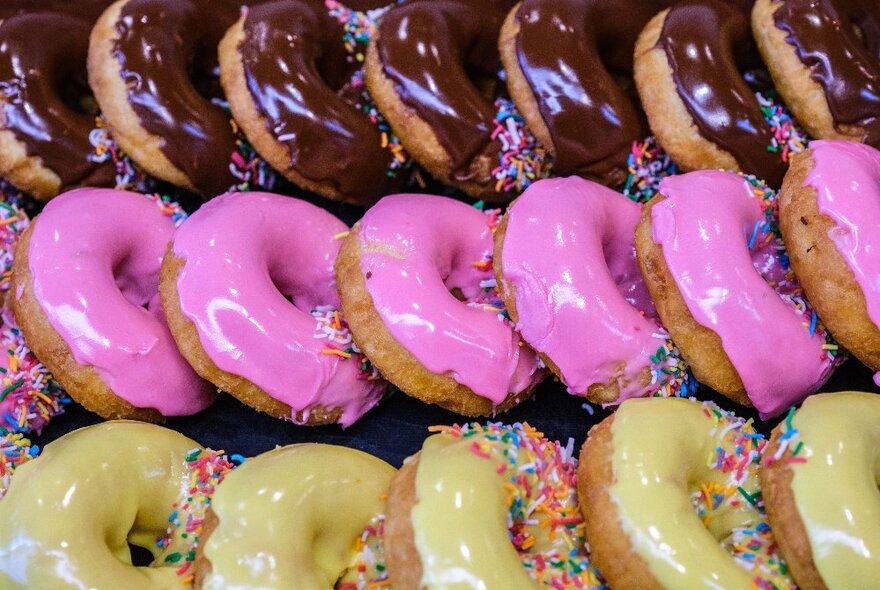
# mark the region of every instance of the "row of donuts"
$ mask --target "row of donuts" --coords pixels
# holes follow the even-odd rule
[[[776,85],[816,138],[841,137],[876,144],[878,53],[871,35],[879,17],[871,9],[833,0],[814,5],[804,0],[723,3],[717,0],[614,2],[606,0],[533,0],[484,4],[463,0],[387,4],[382,0],[352,2],[354,9],[332,0],[257,1],[239,13],[235,2],[119,0],[102,12],[95,25],[48,2],[47,12],[12,14],[1,23],[5,140],[0,155],[0,174],[44,200],[72,186],[127,184],[134,173],[116,144],[150,175],[210,197],[236,186],[273,186],[265,161],[298,186],[331,198],[367,205],[405,185],[412,169],[409,153],[436,178],[480,198],[506,201],[534,180],[551,174],[584,176],[638,195],[652,187],[652,177],[675,169],[650,136],[629,84],[637,87],[656,138],[685,170],[722,167],[753,173],[778,189],[789,152],[801,150],[806,140],[778,100],[754,48],[747,17],[751,8],[756,39]],[[47,73],[86,67],[89,81],[107,129],[94,131],[90,118],[64,105],[63,79],[50,80]],[[807,12],[817,9],[822,16],[813,28]],[[35,31],[54,33],[36,43]]]
[[[880,151],[861,143],[818,140],[792,163],[780,197],[757,179],[726,171],[699,171],[662,179],[658,195],[644,207],[601,185],[575,177],[537,181],[505,212],[479,209],[446,197],[400,194],[380,199],[351,230],[326,211],[300,200],[269,193],[231,193],[212,199],[186,220],[166,201],[111,189],[77,189],[51,201],[24,235],[14,260],[12,308],[30,347],[75,400],[103,417],[151,420],[196,413],[212,403],[219,388],[260,411],[301,424],[353,423],[382,399],[389,382],[409,395],[467,416],[495,415],[526,399],[550,371],[573,393],[611,406],[633,396],[691,396],[700,382],[770,418],[819,389],[846,356],[831,333],[876,372],[879,339],[873,250],[875,219],[880,218]]]
[[[247,460],[206,449],[178,433],[141,422],[113,421],[75,431],[48,445],[43,455],[18,469],[0,506],[0,581],[5,589],[105,587],[167,589],[289,588],[355,590],[383,587],[400,589],[485,588],[623,589],[719,586],[729,588],[848,588],[869,586],[880,572],[875,514],[880,501],[875,470],[880,399],[874,393],[842,392],[814,395],[778,425],[768,441],[748,422],[705,401],[655,398],[629,400],[590,432],[577,460],[572,441],[563,446],[526,425],[476,424],[433,428],[418,453],[406,460],[399,472],[381,460],[355,449],[311,443],[281,447]],[[133,565],[128,543],[150,551],[150,562]]]

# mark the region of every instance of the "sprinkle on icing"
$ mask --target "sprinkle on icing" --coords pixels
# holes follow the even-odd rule
[[[152,192],[158,182],[144,173],[118,145],[109,132],[103,117],[97,116],[95,122],[95,126],[89,134],[89,140],[93,147],[93,153],[88,156],[89,160],[96,163],[103,163],[111,160],[116,170],[115,180],[117,189],[146,193]]]
[[[236,150],[230,154],[229,171],[239,182],[228,188],[230,192],[236,191],[243,192],[258,189],[272,190],[279,182],[279,176],[271,166],[257,154],[255,150],[240,129],[234,119],[230,117],[229,122],[235,137]],[[224,110],[227,114],[231,113],[228,101],[214,97],[212,103]]]
[[[36,445],[32,445],[30,440],[20,433],[7,433],[0,435],[0,500],[5,496],[15,469],[19,466],[33,459],[39,454],[40,448]]]
[[[766,147],[769,152],[778,153],[783,162],[788,162],[790,153],[798,153],[805,150],[809,140],[805,132],[793,119],[789,111],[779,100],[776,90],[769,90],[763,94],[759,92],[754,93],[765,119],[772,130],[772,144]]]
[[[658,339],[660,343],[655,353],[649,357],[651,369],[651,395],[655,397],[688,397],[694,394],[700,386],[665,328],[658,323],[656,332],[652,336]]]
[[[354,341],[347,323],[344,318],[341,311],[332,306],[327,305],[317,307],[310,312],[316,321],[314,339],[325,340],[325,347],[321,354],[338,356],[344,359],[354,358],[358,364],[358,373],[357,378],[360,380],[375,381],[383,379],[378,371],[357,346]]]
[[[525,121],[513,101],[505,98],[499,98],[495,100],[496,115],[491,138],[500,142],[502,146],[499,156],[499,165],[492,170],[492,174],[496,181],[495,188],[496,192],[522,192],[535,181],[549,176],[552,169],[552,158],[528,128]]]
[[[782,460],[787,451],[791,451],[790,455],[784,459],[786,463],[805,463],[807,460],[805,456],[801,454],[804,444],[803,440],[800,439],[800,431],[794,427],[792,422],[797,408],[793,406],[789,409],[787,416],[781,426],[781,434],[778,439],[778,446],[773,454],[769,454],[764,457],[764,465],[768,466],[777,461]]]
[[[336,590],[372,590],[391,586],[385,563],[384,544],[384,532],[385,514],[378,514],[366,525],[362,534],[355,540],[353,551],[355,556],[350,568],[336,585]]]
[[[558,590],[579,588],[606,589],[597,569],[589,562],[586,549],[583,518],[578,508],[576,478],[576,462],[573,440],[563,447],[559,442],[546,440],[542,434],[526,423],[507,426],[496,423],[430,427],[429,431],[470,442],[469,450],[476,456],[495,463],[498,475],[504,479],[507,492],[509,540],[519,554],[523,566],[531,578],[542,588]]]
[[[679,172],[677,166],[652,135],[640,142],[634,142],[627,160],[628,177],[622,192],[627,197],[635,202],[646,203],[658,192],[660,180],[665,177]]]

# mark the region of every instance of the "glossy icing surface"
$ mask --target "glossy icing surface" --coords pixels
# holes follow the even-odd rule
[[[880,233],[880,151],[866,145],[840,141],[817,140],[810,143],[814,165],[805,182],[816,190],[818,210],[835,222],[835,227],[829,231],[829,237],[852,272],[857,283],[863,292],[869,316],[876,325],[880,326]]]
[[[174,223],[150,199],[139,194],[109,189],[78,189],[56,197],[45,208],[36,221],[30,241],[29,262],[34,294],[49,322],[69,347],[77,363],[94,368],[113,392],[136,407],[154,408],[166,416],[189,415],[202,410],[212,403],[217,394],[196,375],[180,354],[167,326],[158,292],[159,272],[162,256],[174,230]]]
[[[146,131],[163,139],[161,150],[171,163],[183,171],[203,196],[211,197],[227,190],[236,180],[229,171],[230,156],[235,150],[235,138],[226,113],[199,93],[191,78],[191,69],[196,69],[198,75],[208,78],[216,61],[216,47],[222,34],[237,14],[228,9],[212,9],[210,18],[205,17],[206,6],[197,0],[130,0],[123,5],[117,23],[114,56],[120,64],[120,74],[126,85],[129,102]]]
[[[239,46],[248,88],[259,112],[265,119],[266,128],[289,151],[289,168],[315,182],[329,182],[342,194],[361,200],[378,199],[387,189],[392,153],[382,147],[381,133],[359,106],[363,99],[360,89],[352,85],[350,78],[354,69],[347,61],[344,39],[346,32],[336,18],[331,17],[324,2],[319,0],[297,0],[272,3],[250,8],[244,17],[245,40]]]
[[[517,328],[531,347],[547,355],[560,370],[564,381],[571,392],[583,395],[591,384],[616,382],[620,389],[620,399],[645,394],[651,389],[640,382],[638,373],[649,367],[649,357],[658,347],[654,309],[637,264],[633,235],[641,214],[640,206],[605,187],[576,177],[543,180],[531,186],[509,209],[502,253],[502,274],[516,291]]]
[[[775,223],[766,215],[773,202],[761,191],[737,174],[718,171],[702,171],[663,178],[659,191],[666,198],[655,205],[651,212],[653,241],[662,247],[666,264],[690,312],[697,322],[718,334],[724,349],[740,376],[751,402],[765,416],[776,415],[818,388],[829,376],[836,363],[825,351],[826,340],[820,330],[810,331],[809,311],[805,309],[799,285],[780,261],[784,251],[774,232]]]
[[[616,505],[623,528],[635,553],[644,560],[662,587],[683,589],[716,588],[793,588],[780,563],[765,515],[753,503],[760,493],[758,467],[765,442],[752,426],[712,405],[679,398],[628,399],[615,413],[612,426],[613,448],[611,460],[613,483],[608,491]],[[737,548],[749,546],[748,555]]]
[[[85,588],[122,588],[142,590],[155,590],[181,587],[176,565],[163,565],[163,552],[156,547],[156,539],[164,535],[172,506],[181,494],[186,480],[185,458],[190,451],[201,448],[198,444],[176,432],[144,423],[114,421],[76,431],[48,445],[40,457],[18,468],[7,496],[0,502],[0,586],[7,589],[26,589],[81,590]],[[151,567],[134,567],[131,563],[129,543],[150,551],[156,560]]]
[[[783,0],[773,15],[776,26],[789,34],[786,39],[795,49],[799,58],[810,71],[810,76],[822,86],[829,109],[837,126],[860,126],[865,132],[862,141],[880,148],[880,10],[875,3],[856,0]]]
[[[805,458],[804,462],[789,463],[793,474],[791,488],[798,511],[807,533],[814,562],[828,588],[852,588],[871,587],[880,577],[880,529],[876,526],[880,518],[880,464],[877,459],[880,442],[880,399],[876,394],[855,392],[812,395],[795,415],[791,423],[804,445],[798,456]]]
[[[173,255],[186,261],[178,276],[177,285],[182,313],[195,323],[203,349],[220,369],[244,377],[275,398],[291,406],[297,412],[307,412],[316,406],[343,409],[340,422],[347,427],[378,402],[386,387],[383,381],[369,381],[361,375],[358,360],[327,352],[328,342],[319,338],[314,310],[341,306],[334,284],[333,266],[341,241],[335,237],[348,227],[325,210],[295,198],[268,193],[252,192],[225,194],[200,207],[174,234]]]
[[[296,580],[296,588],[306,590],[324,590],[334,587],[350,565],[356,541],[372,518],[384,510],[384,496],[396,470],[375,457],[353,449],[319,444],[303,444],[279,448],[249,460],[225,479],[214,496],[212,508],[220,522],[205,542],[204,553],[211,562],[211,570],[202,584],[203,590],[239,589],[264,590],[289,588],[292,580]]]
[[[748,21],[744,13],[718,0],[686,0],[675,5],[669,12],[664,21],[658,44],[665,51],[680,98],[696,124],[701,135],[733,155],[742,170],[756,175],[776,188],[780,185],[786,168],[780,157],[766,148],[773,143],[773,136],[753,92],[745,82],[737,64],[737,58],[754,51]]]
[[[113,184],[113,168],[108,164],[103,165],[87,160],[93,149],[88,137],[93,125],[93,117],[70,107],[62,96],[63,87],[76,81],[85,89],[86,55],[90,29],[89,22],[72,15],[32,12],[7,19],[0,23],[0,109],[3,128],[12,132],[17,140],[25,145],[28,156],[41,158],[43,164],[60,177],[62,188],[81,184],[107,186]]]
[[[491,264],[493,241],[489,216],[463,203],[444,197],[416,194],[387,196],[369,210],[359,223],[361,246],[361,270],[376,310],[392,336],[434,374],[447,374],[479,395],[499,404],[512,392],[524,392],[541,376],[536,355],[526,347],[510,325],[498,317],[501,310],[490,305],[493,296],[482,286],[493,279]],[[466,301],[461,301],[450,293],[457,288]]]

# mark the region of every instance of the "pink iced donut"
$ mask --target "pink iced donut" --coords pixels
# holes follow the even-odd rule
[[[492,230],[497,221],[498,210],[485,213],[456,200],[437,196],[403,194],[386,197],[366,212],[345,240],[336,263],[336,275],[342,303],[356,342],[386,378],[407,394],[465,415],[489,415],[508,408],[528,397],[545,374],[534,352],[516,334],[495,293],[492,266],[493,245]]]
[[[348,427],[379,402],[387,385],[372,372],[352,342],[347,327],[337,312],[341,306],[334,284],[333,265],[347,226],[326,211],[304,201],[275,194],[254,192],[225,194],[204,205],[177,230],[163,262],[161,292],[172,331],[183,354],[203,377],[256,409],[297,423],[322,424],[337,422]]]
[[[521,335],[540,355],[571,392],[599,403],[617,403],[631,397],[660,393],[667,395],[688,392],[694,384],[665,330],[657,322],[654,307],[641,276],[635,254],[634,233],[642,208],[615,191],[593,182],[573,177],[537,181],[513,203],[496,232],[495,268],[500,293]]]
[[[56,197],[30,226],[16,248],[13,275],[13,312],[33,352],[78,403],[106,418],[130,418],[159,421],[165,416],[189,415],[202,410],[216,398],[208,383],[202,382],[180,354],[166,324],[158,292],[161,258],[175,226],[162,202],[140,194],[104,189],[78,189]]]
[[[803,290],[788,265],[788,257],[776,223],[776,194],[752,177],[721,171],[701,171],[662,179],[659,194],[646,207],[635,238],[640,264],[660,317],[699,381],[738,402],[756,407],[763,416],[775,416],[820,387],[843,358],[804,297]]]

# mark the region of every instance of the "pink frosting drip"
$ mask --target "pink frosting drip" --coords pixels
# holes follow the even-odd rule
[[[177,281],[182,311],[196,325],[203,348],[221,370],[246,378],[273,397],[306,414],[316,406],[342,409],[341,425],[349,426],[379,402],[387,386],[384,381],[367,380],[361,373],[357,356],[347,359],[327,353],[327,341],[319,338],[312,310],[329,305],[338,310],[340,303],[334,284],[333,264],[342,242],[336,236],[349,228],[328,212],[301,200],[268,193],[229,193],[207,202],[180,227],[174,236],[173,253],[186,261]]]
[[[691,313],[698,323],[717,333],[728,356],[742,379],[749,397],[762,416],[775,416],[817,389],[830,375],[835,363],[823,349],[826,342],[821,332],[810,333],[806,307],[799,311],[791,301],[786,301],[766,281],[772,281],[794,294],[800,290],[781,266],[775,234],[769,233],[761,201],[753,192],[749,182],[737,174],[719,171],[700,171],[661,180],[660,191],[667,198],[652,208],[653,241],[662,246],[665,260]]]
[[[574,177],[538,181],[524,192],[509,210],[502,257],[504,277],[516,290],[516,306],[519,313],[518,330],[532,347],[548,356],[559,368],[564,382],[572,393],[583,396],[591,384],[618,381],[621,400],[649,393],[652,388],[643,386],[637,380],[639,372],[650,367],[649,355],[654,354],[660,343],[654,335],[658,332],[653,304],[642,279],[635,255],[634,232],[640,217],[641,207],[620,194],[596,183]],[[621,374],[621,364],[626,364],[625,371]]]
[[[367,212],[361,221],[360,235],[365,252],[361,255],[361,268],[377,311],[394,338],[430,371],[436,374],[447,374],[479,395],[498,404],[511,392],[522,392],[542,377],[536,354],[523,344],[508,321],[501,321],[497,309],[461,302],[449,292],[458,288],[466,299],[476,303],[492,298],[483,287],[494,284],[491,263],[493,244],[492,232],[485,214],[461,202],[438,196],[401,194],[386,197]]]
[[[107,189],[78,189],[55,198],[45,208],[37,220],[30,242],[29,262],[34,284],[34,293],[50,323],[68,345],[78,364],[93,366],[113,392],[136,407],[153,408],[167,416],[189,415],[202,410],[212,403],[216,394],[209,385],[198,377],[180,354],[166,324],[158,293],[159,273],[162,256],[174,230],[174,224],[151,200],[139,194]]]
[[[805,182],[816,190],[819,211],[833,220],[836,226],[829,231],[829,236],[853,273],[856,281],[865,296],[868,314],[874,324],[880,326],[880,151],[868,145],[845,141],[816,140],[810,143],[814,165]]]

